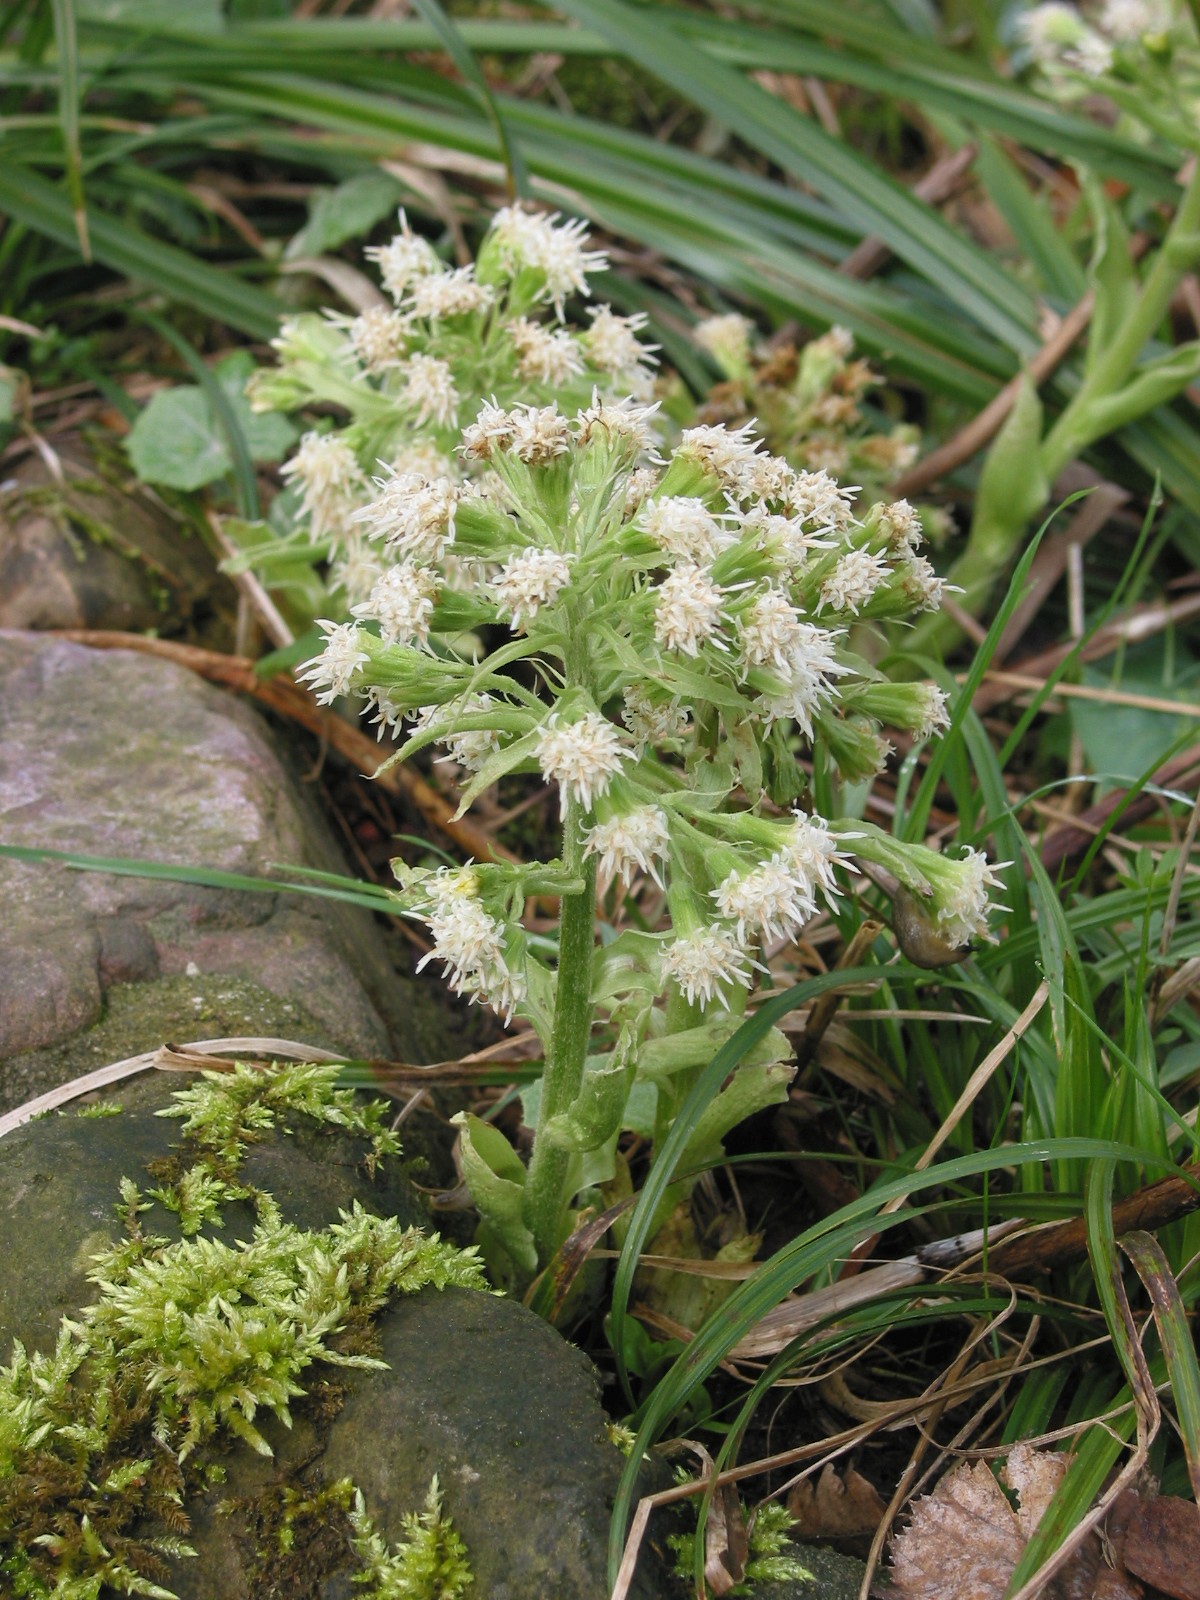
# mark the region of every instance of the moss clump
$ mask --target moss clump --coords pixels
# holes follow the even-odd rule
[[[486,1287],[477,1257],[391,1218],[374,1217],[356,1204],[325,1230],[307,1230],[286,1223],[271,1196],[256,1191],[257,1222],[250,1238],[234,1243],[206,1235],[170,1242],[142,1227],[152,1203],[128,1177],[121,1184],[122,1239],[95,1257],[88,1276],[98,1295],[76,1318],[64,1318],[53,1354],[30,1353],[18,1342],[0,1376],[0,1581],[0,1588],[24,1600],[98,1600],[106,1591],[169,1600],[169,1562],[191,1554],[186,1495],[214,1481],[204,1448],[234,1438],[269,1456],[259,1413],[291,1423],[290,1404],[307,1392],[309,1368],[316,1369],[316,1390],[329,1389],[329,1369],[384,1366],[374,1353],[373,1319],[391,1297],[431,1286]],[[284,1070],[223,1075],[181,1092],[172,1111],[198,1141],[196,1165],[180,1171],[173,1192],[207,1215],[229,1191],[237,1158],[285,1109],[380,1139],[377,1158],[393,1152],[396,1141],[380,1123],[380,1109],[352,1104],[327,1070]],[[362,1537],[347,1499],[342,1530],[343,1555]],[[437,1600],[458,1590],[409,1588],[395,1594]],[[204,1166],[206,1143],[226,1167],[225,1177]]]
[[[752,1595],[755,1585],[775,1582],[805,1582],[814,1575],[793,1552],[789,1536],[792,1523],[791,1515],[784,1506],[772,1502],[759,1507],[749,1522],[748,1537],[749,1549],[742,1580],[726,1591],[732,1596]],[[697,1533],[689,1532],[669,1536],[667,1542],[674,1553],[676,1575],[690,1585],[693,1581]]]

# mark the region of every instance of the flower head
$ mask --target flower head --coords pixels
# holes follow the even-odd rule
[[[459,397],[449,364],[440,358],[416,352],[404,365],[405,386],[402,398],[403,405],[415,414],[415,420],[418,426],[430,420],[442,426],[449,426],[456,419]]]
[[[585,811],[590,810],[596,798],[603,794],[629,755],[615,727],[597,712],[589,712],[575,722],[563,723],[557,711],[549,716],[537,734],[536,753],[543,776],[549,781],[557,782],[564,795],[579,804]]]
[[[367,372],[377,375],[397,365],[405,349],[406,333],[404,320],[397,312],[384,306],[370,306],[351,321],[348,329],[351,345]]]
[[[584,364],[581,349],[574,335],[564,329],[549,329],[526,318],[519,318],[510,323],[507,330],[519,357],[518,370],[524,378],[555,387],[563,387],[574,377],[583,372]]]
[[[738,941],[744,945],[752,934],[769,940],[793,938],[814,913],[816,908],[809,884],[787,856],[776,854],[744,873],[731,872],[711,894],[723,916],[736,923]]]
[[[664,496],[647,500],[640,509],[638,519],[640,527],[666,554],[678,560],[703,564],[710,562],[720,550],[733,542],[734,535],[717,520],[699,498],[680,496]]]
[[[443,272],[443,265],[433,249],[426,240],[411,232],[403,209],[400,213],[401,230],[388,244],[378,247],[368,247],[364,252],[367,258],[377,262],[384,286],[398,303],[413,282],[420,277]]]
[[[857,614],[890,575],[886,559],[882,554],[855,548],[840,559],[821,587],[817,609],[819,613],[827,606],[832,609]]]
[[[637,336],[646,324],[646,315],[639,313],[627,317],[614,313],[608,305],[601,305],[592,310],[590,327],[581,334],[581,341],[592,366],[614,378],[637,378],[654,359],[653,352],[658,347],[643,345]]]
[[[842,839],[852,839],[854,835],[835,835],[827,827],[823,818],[796,810],[793,814],[793,821],[781,853],[791,868],[805,884],[808,896],[813,897],[819,892],[832,904],[832,897],[840,893],[834,874],[834,867],[841,864],[852,870],[850,854],[837,848]]]
[[[406,561],[388,569],[378,578],[367,599],[351,608],[353,616],[378,621],[382,638],[387,643],[425,643],[428,639],[430,623],[438,590],[438,575],[433,571]]]
[[[519,204],[506,207],[497,213],[492,226],[492,235],[505,259],[515,268],[531,268],[543,274],[545,281],[540,297],[552,304],[559,319],[564,317],[564,301],[570,293],[590,294],[587,273],[607,270],[608,259],[601,251],[587,251],[588,237],[586,224],[579,218],[560,223],[560,213],[547,215],[531,211]]]
[[[754,324],[746,317],[737,312],[712,317],[699,322],[692,332],[698,344],[716,358],[721,368],[728,372],[744,367],[749,354],[750,341],[754,333]]]
[[[666,945],[663,957],[663,973],[675,981],[690,1004],[709,1005],[715,1000],[725,1003],[729,986],[748,987],[756,965],[742,948],[733,930],[718,926],[701,928]]]
[[[570,425],[554,405],[539,407],[525,405],[516,407],[510,414],[510,429],[508,447],[512,454],[528,465],[542,466],[567,453],[570,447]]]
[[[998,863],[994,868],[981,851],[966,847],[963,857],[957,860],[931,852],[922,852],[921,869],[934,891],[933,904],[937,929],[947,944],[953,947],[965,946],[977,939],[989,937],[988,916],[991,909],[988,892],[990,888],[1003,889],[1003,883],[998,874],[999,870],[1010,863]]]
[[[371,658],[362,647],[360,630],[355,623],[337,623],[323,619],[318,623],[325,631],[325,643],[321,654],[309,661],[296,675],[299,681],[306,682],[315,693],[319,704],[332,704],[335,700],[352,692],[356,671]]]
[[[571,573],[568,559],[556,551],[532,547],[522,551],[506,563],[493,583],[493,588],[503,610],[509,613],[513,627],[519,629],[534,618],[541,606],[552,602],[570,581]]]
[[[337,523],[350,517],[363,484],[363,478],[353,449],[340,434],[310,432],[303,435],[296,453],[281,469],[281,477],[294,480],[302,492],[301,509],[310,518],[310,531],[314,538],[324,537],[337,530]]]
[[[449,478],[427,479],[417,474],[401,473],[373,480],[380,492],[375,500],[356,514],[354,521],[367,524],[371,540],[383,540],[388,553],[411,557],[423,563],[438,562],[454,538],[454,518],[461,491]]]
[[[658,587],[654,623],[655,638],[662,648],[696,656],[702,643],[709,641],[724,649],[716,636],[723,592],[701,566],[689,563],[677,566]]]
[[[494,728],[466,729],[455,726],[467,717],[487,716],[496,705],[493,697],[485,693],[464,696],[444,704],[421,707],[415,719],[416,726],[420,731],[440,726],[444,731],[435,736],[434,742],[444,748],[448,754],[438,760],[452,760],[470,772],[479,771],[491,755],[500,749],[500,739]]]
[[[477,283],[472,265],[463,267],[417,278],[410,286],[406,298],[405,310],[413,318],[432,322],[469,315],[487,310],[496,300],[493,286]]]
[[[598,823],[588,830],[585,853],[597,855],[600,878],[607,880],[617,876],[628,885],[636,871],[646,873],[661,889],[660,864],[666,860],[669,843],[668,820],[662,809],[653,805],[643,805]]]
[[[639,755],[647,746],[651,747],[684,738],[690,729],[690,720],[687,712],[676,699],[655,699],[644,684],[635,683],[628,686],[624,693],[624,707],[622,718],[628,730],[634,737]]]
[[[508,1020],[526,992],[523,974],[511,972],[506,958],[504,926],[486,910],[478,895],[470,870],[443,869],[426,885],[427,909],[422,913],[435,940],[434,948],[416,965],[419,972],[433,958],[445,963],[448,981],[456,992],[490,1004]]]

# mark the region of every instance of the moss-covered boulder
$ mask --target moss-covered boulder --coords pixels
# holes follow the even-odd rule
[[[16,1338],[51,1363],[62,1315],[79,1318],[84,1340],[117,1326],[137,1331],[128,1361],[109,1358],[101,1406],[89,1356],[65,1386],[45,1381],[93,1432],[119,1411],[124,1434],[96,1446],[65,1501],[66,1550],[86,1515],[111,1556],[185,1600],[349,1600],[365,1563],[362,1515],[388,1559],[410,1539],[436,1479],[444,1524],[464,1546],[472,1577],[468,1600],[604,1600],[608,1519],[623,1460],[608,1438],[594,1368],[549,1326],[515,1303],[455,1282],[479,1281],[478,1268],[444,1246],[415,1291],[332,1327],[322,1355],[303,1368],[288,1428],[267,1402],[235,1411],[238,1428],[199,1427],[195,1385],[171,1409],[172,1355],[164,1379],[146,1355],[144,1329],[160,1325],[139,1309],[154,1269],[187,1249],[216,1252],[236,1240],[268,1257],[265,1277],[285,1275],[292,1248],[313,1267],[286,1296],[334,1291],[351,1208],[417,1225],[423,1211],[395,1156],[377,1154],[389,1138],[385,1120],[357,1135],[289,1109],[269,1129],[247,1114],[234,1126],[196,1110],[207,1090],[176,1074],[150,1073],[117,1086],[96,1104],[42,1117],[0,1140],[0,1363]],[[73,1445],[49,1456],[33,1426],[24,1444],[0,1433],[0,1577],[28,1577],[3,1536],[20,1496],[50,1494],[75,1456]],[[244,1278],[226,1291],[211,1282],[200,1299],[215,1315],[221,1360],[239,1328],[252,1340],[264,1317]],[[220,1201],[220,1215],[186,1221],[149,1195],[155,1187],[179,1199],[188,1173],[200,1170],[254,1194]],[[113,1530],[100,1525],[113,1496],[125,1496],[133,1514]],[[634,1592],[644,1600],[670,1592],[658,1570],[643,1576]],[[160,1324],[168,1331],[197,1307],[182,1295]],[[101,1250],[115,1293],[85,1278]],[[183,1088],[189,1095],[186,1119],[157,1116]],[[142,1234],[179,1242],[187,1228],[191,1243],[138,1245]],[[173,1552],[171,1537],[186,1537],[197,1555]],[[352,1282],[363,1256],[357,1244],[347,1257]],[[386,1362],[367,1368],[339,1363],[346,1357]],[[178,1360],[186,1365],[203,1344],[191,1342]],[[13,1412],[19,1385],[0,1396]],[[186,1521],[170,1511],[178,1491]],[[311,1234],[278,1234],[281,1223]],[[261,1437],[271,1454],[250,1447]]]

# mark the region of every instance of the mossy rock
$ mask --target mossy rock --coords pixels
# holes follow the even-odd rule
[[[28,1347],[51,1348],[63,1314],[72,1315],[95,1295],[86,1278],[91,1255],[119,1239],[123,1230],[116,1209],[121,1178],[132,1177],[143,1189],[153,1185],[146,1166],[168,1156],[181,1139],[179,1122],[156,1115],[191,1078],[153,1070],[117,1085],[85,1104],[71,1103],[12,1132],[0,1142],[0,1342],[20,1338]],[[298,1117],[288,1123],[290,1131],[251,1146],[240,1173],[246,1183],[273,1194],[286,1220],[301,1228],[322,1229],[356,1201],[378,1216],[396,1216],[409,1227],[427,1225],[427,1214],[400,1163],[386,1162],[370,1178],[366,1169],[367,1141]],[[225,1208],[225,1227],[217,1233],[231,1240],[249,1237],[255,1214],[250,1202],[233,1202]],[[159,1204],[146,1218],[149,1229],[173,1240],[180,1237],[179,1218]],[[97,1109],[119,1107],[119,1114],[96,1116]]]
[[[465,1544],[474,1577],[469,1600],[604,1600],[610,1508],[624,1461],[608,1439],[596,1372],[583,1354],[521,1305],[479,1290],[451,1288],[398,1296],[378,1317],[373,1333],[386,1368],[365,1370],[313,1362],[290,1429],[260,1410],[256,1423],[274,1452],[267,1458],[226,1436],[203,1443],[192,1461],[211,1487],[194,1478],[185,1502],[196,1557],[171,1557],[165,1585],[182,1600],[350,1600],[360,1562],[351,1547],[343,1480],[354,1480],[380,1536],[394,1545],[405,1537],[405,1518],[421,1510],[436,1474],[445,1514]],[[0,1142],[0,1362],[14,1337],[43,1352],[52,1349],[62,1315],[74,1316],[98,1294],[85,1278],[91,1256],[123,1234],[116,1207],[122,1178],[132,1178],[145,1194],[183,1139],[180,1123],[156,1115],[190,1079],[153,1071],[113,1087],[96,1106],[73,1105],[21,1127]],[[367,1140],[290,1115],[284,1126],[248,1146],[237,1179],[271,1194],[285,1221],[306,1229],[324,1229],[355,1202],[374,1214],[421,1225],[425,1213],[398,1163],[387,1159],[369,1176]],[[204,1230],[230,1240],[250,1237],[256,1217],[249,1201],[226,1204],[223,1227]],[[633,1596],[649,1600],[672,1591],[651,1550]],[[178,1239],[176,1215],[157,1203],[139,1219],[147,1231]]]

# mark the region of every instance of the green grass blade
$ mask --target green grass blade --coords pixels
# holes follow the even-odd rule
[[[464,40],[460,30],[442,8],[438,0],[411,0],[421,17],[434,29],[440,42],[465,80],[476,92],[494,129],[497,143],[508,174],[509,198],[527,198],[530,192],[528,174],[519,148],[510,133],[507,120],[471,50]]]
[[[971,317],[1016,352],[1030,354],[1037,345],[1035,308],[1027,292],[985,252],[955,233],[940,216],[868,162],[776,98],[713,59],[664,21],[663,13],[637,10],[618,0],[563,0],[561,9],[604,32],[624,54],[748,140],[756,148],[831,199],[865,234],[875,234]]]
[[[85,261],[92,260],[83,185],[80,131],[81,92],[75,7],[74,0],[52,0],[59,75],[58,107],[65,158],[67,187],[72,209],[76,236]]]
[[[125,221],[104,215],[93,206],[89,218],[89,233],[94,259],[113,270],[258,339],[273,337],[284,308],[274,297],[241,281],[233,273],[212,267],[179,249],[152,239]],[[0,167],[0,211],[60,244],[75,250],[77,242],[71,204],[61,191],[20,164],[12,161]]]
[[[231,873],[189,865],[92,856],[87,854],[0,844],[0,858],[57,864],[70,869],[191,884],[198,886],[258,893],[295,893],[342,901],[368,910],[395,913],[395,902],[385,889],[351,879],[340,879],[328,874],[329,881],[307,882],[288,882],[278,879]],[[305,870],[284,865],[277,870],[304,878],[312,876]]]
[[[1147,1232],[1136,1230],[1122,1236],[1118,1243],[1133,1264],[1150,1298],[1165,1362],[1194,1497],[1200,1502],[1200,1370],[1187,1312],[1175,1277],[1159,1241]]]

